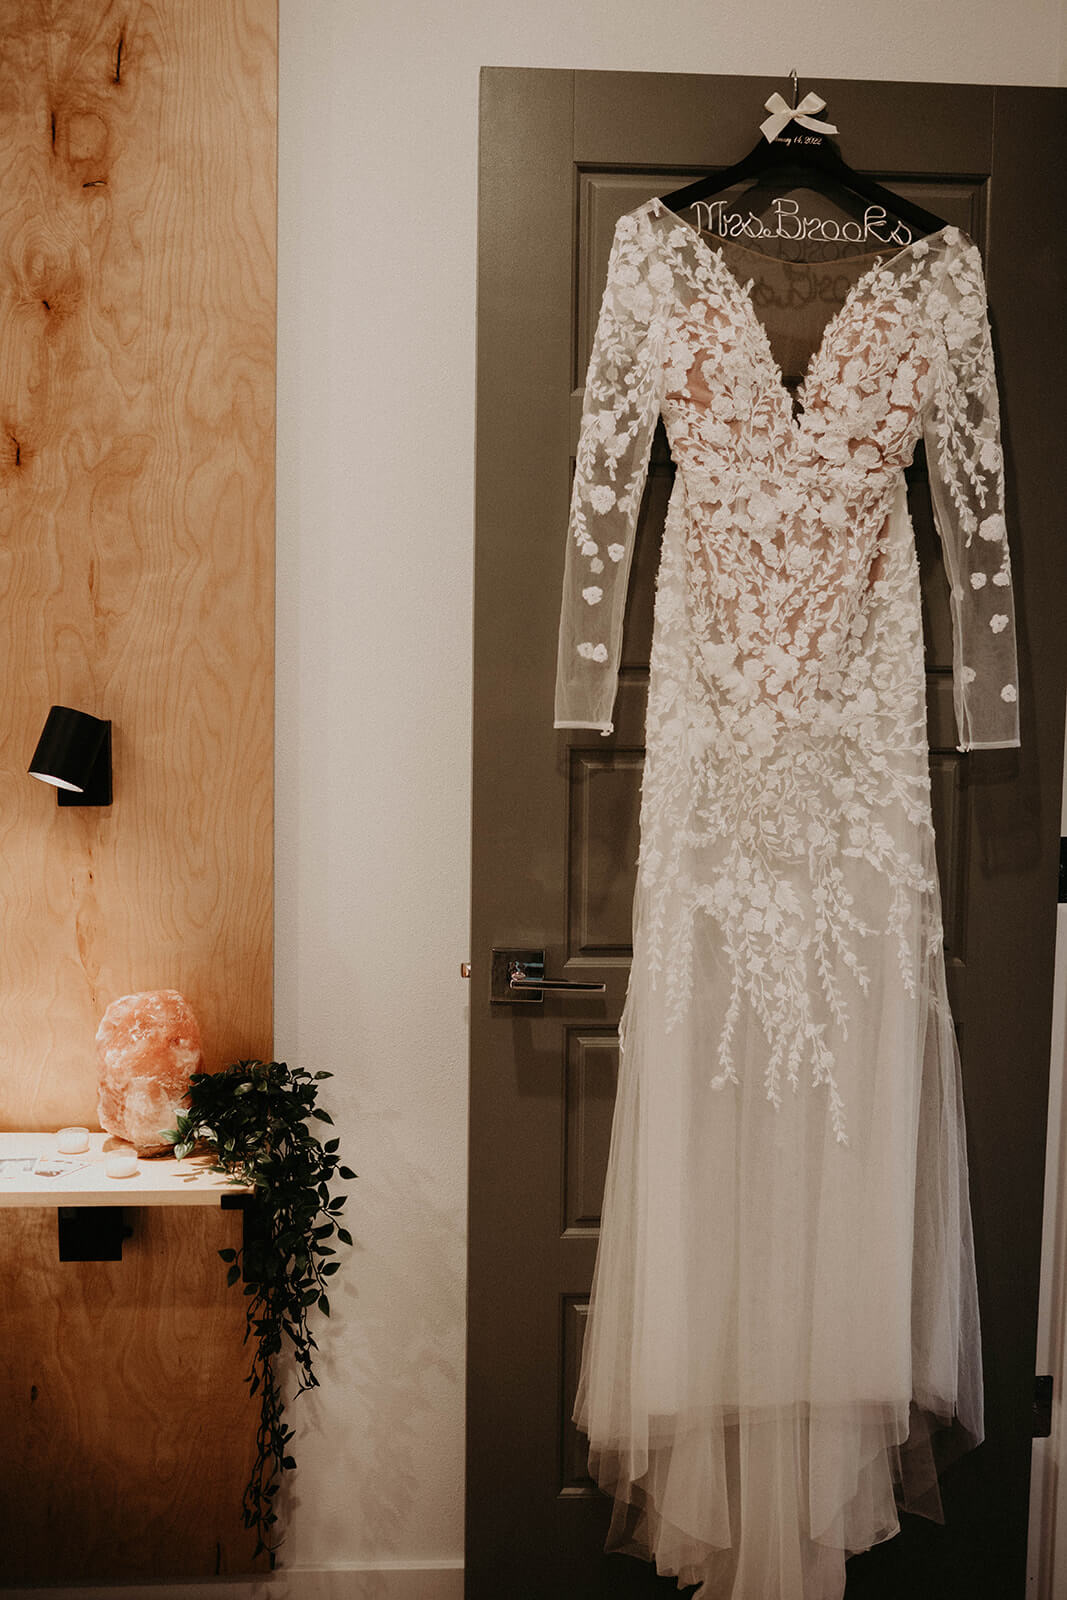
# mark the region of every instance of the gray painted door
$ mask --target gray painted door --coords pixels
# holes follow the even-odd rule
[[[627,978],[653,580],[672,467],[659,436],[641,518],[613,737],[552,731],[552,692],[567,503],[585,369],[616,216],[702,170],[731,163],[753,144],[764,98],[780,85],[763,79],[486,69],[482,80],[471,1050],[471,1190],[467,1596],[565,1600],[677,1592],[640,1561],[602,1554],[608,1504],[585,1475],[584,1442],[568,1422],[596,1241],[616,1071],[616,1029]],[[1057,500],[1060,407],[1049,402],[1063,371],[1062,150],[1067,96],[1056,90],[850,82],[821,83],[846,159],[967,229],[984,250],[1000,379],[1020,631],[1023,750],[957,755],[952,719],[948,612],[921,460],[908,475],[926,597],[931,762],[953,1005],[962,1047],[987,1382],[987,1443],[946,1474],[944,1527],[907,1517],[900,1537],[849,1563],[848,1599],[1011,1600],[1023,1596],[1041,1213],[1065,669],[1061,613],[1067,562]],[[490,1003],[492,948],[544,948],[549,974],[604,982],[605,994],[548,998],[539,1006]]]

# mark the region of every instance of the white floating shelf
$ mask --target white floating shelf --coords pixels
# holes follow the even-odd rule
[[[172,1156],[138,1157],[136,1174],[122,1178],[109,1177],[104,1167],[107,1155],[135,1155],[131,1147],[103,1132],[90,1133],[90,1149],[82,1155],[66,1156],[57,1151],[55,1134],[47,1132],[0,1132],[0,1208],[39,1206],[85,1207],[102,1206],[220,1206],[223,1197],[252,1194],[252,1186],[232,1183],[226,1177],[210,1170],[211,1157],[195,1156],[176,1161]],[[25,1161],[42,1157],[87,1163],[76,1170],[50,1179],[27,1170],[5,1177],[2,1163],[12,1160]]]

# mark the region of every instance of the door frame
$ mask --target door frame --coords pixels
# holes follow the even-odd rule
[[[529,382],[560,387],[558,363],[536,345],[538,328],[556,314],[554,296],[575,294],[569,264],[554,247],[539,257],[540,295],[528,300],[519,261],[543,237],[555,240],[562,214],[577,219],[576,176],[581,170],[648,170],[648,150],[661,138],[664,171],[705,172],[711,143],[735,159],[753,144],[756,118],[738,119],[739,90],[751,113],[779,83],[760,77],[489,68],[483,70],[479,250],[479,400],[499,378],[497,341],[522,337],[533,352]],[[885,128],[894,128],[893,169],[899,178],[951,173],[972,187],[991,172],[993,142],[1007,170],[1033,175],[1033,186],[997,189],[988,229],[999,239],[1031,240],[1038,185],[1048,219],[1063,214],[1067,183],[1046,153],[1062,148],[1067,112],[1067,91],[979,85],[939,85],[835,80],[819,84],[840,127],[845,159],[885,178]],[[500,847],[536,860],[544,839],[528,837],[482,780],[479,759],[494,735],[493,715],[484,716],[485,639],[498,647],[507,624],[494,614],[494,585],[511,581],[478,539],[475,582],[474,873],[472,913],[471,1082],[470,1387],[484,1414],[468,1434],[470,1480],[485,1476],[486,1415],[506,1427],[506,1396],[494,1394],[486,1409],[480,1387],[500,1334],[478,1296],[506,1293],[478,1211],[493,1183],[497,1208],[508,1193],[508,1166],[486,1147],[495,1135],[481,1103],[494,1095],[493,1023],[483,1002],[489,953],[502,914],[479,868],[478,849],[492,833]],[[1042,914],[1025,957],[993,940],[974,960],[978,1026],[1004,1061],[1048,1061],[1049,1029],[1041,1006],[1006,1021],[993,999],[1013,979],[1051,996],[1057,846],[1046,815],[1019,816],[1008,785],[994,781],[1010,753],[971,768],[974,823],[997,850],[996,872],[1010,881],[1029,876]],[[1055,343],[1033,337],[1039,306],[1063,302],[1063,263],[1046,220],[1036,249],[993,252],[990,302],[1034,307],[1023,338],[1019,316],[999,343],[1006,418],[1035,410],[1034,393],[1056,392]],[[1026,542],[1026,528],[1055,528],[1060,517],[1046,463],[1059,449],[1051,423],[1005,432],[1012,471],[1009,504],[1021,588],[1037,596],[1067,589],[1064,555],[1048,540]],[[1060,629],[1052,629],[1033,606],[1036,634],[1022,618],[1024,760],[1061,765],[1066,664]],[[1009,1261],[1013,1296],[1036,1307],[1042,1191],[1039,1154],[1022,1177],[1024,1200],[1006,1215],[994,1182],[979,1201],[997,1261]],[[1031,1066],[999,1121],[988,1105],[971,1107],[986,1149],[979,1165],[992,1177],[998,1166],[989,1149],[1030,1148],[1035,1130],[1044,1127],[1048,1090],[1043,1068]],[[523,421],[479,406],[479,467],[507,452]],[[550,464],[564,461],[572,444],[574,404],[550,421],[545,449]],[[555,509],[545,528],[562,555],[568,482],[559,470],[545,498]],[[488,534],[503,514],[498,484],[487,488],[480,470],[476,499],[477,527]],[[999,1403],[1020,1443],[1031,1406],[1029,1379]],[[529,1362],[554,1359],[545,1336],[532,1337],[509,1354],[513,1374]],[[550,745],[540,721],[544,708],[515,704],[514,718],[538,747]],[[529,907],[515,904],[509,937],[530,939]],[[1031,1341],[1031,1328],[1019,1326],[1007,1338],[1017,1357]],[[543,663],[547,697],[554,667],[554,639]],[[1021,1249],[1012,1237],[1022,1211],[1030,1218]],[[1009,1487],[1015,1516],[1025,1495],[1026,1482]],[[477,1512],[468,1505],[468,1537],[477,1538]],[[1035,886],[1048,884],[1048,909]]]
[[[1052,1378],[1051,1435],[1035,1440],[1032,1471],[1027,1581],[1027,1593],[1031,1600],[1057,1600],[1067,1592],[1067,1415],[1063,1401],[1063,1388],[1067,1372],[1067,902],[1058,905],[1046,1156],[1045,1199],[1037,1341],[1037,1371]],[[1067,752],[1066,748],[1060,832],[1067,839]]]

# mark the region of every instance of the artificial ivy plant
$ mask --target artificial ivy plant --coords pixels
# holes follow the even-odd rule
[[[321,1144],[308,1120],[332,1124],[331,1116],[316,1104],[318,1082],[333,1075],[322,1070],[313,1074],[277,1061],[241,1060],[215,1073],[201,1073],[191,1076],[187,1112],[177,1118],[177,1127],[166,1134],[178,1159],[205,1145],[215,1154],[214,1170],[225,1172],[234,1184],[251,1184],[255,1194],[241,1249],[221,1249],[231,1286],[241,1279],[247,1302],[246,1341],[253,1345],[249,1392],[260,1396],[257,1455],[243,1499],[244,1524],[257,1533],[256,1554],[268,1550],[272,1566],[279,1541],[270,1532],[278,1517],[272,1503],[284,1471],[296,1466],[288,1446],[294,1432],[284,1422],[284,1402],[277,1364],[285,1336],[291,1344],[298,1372],[297,1395],[319,1384],[312,1365],[317,1343],[307,1324],[313,1308],[330,1315],[325,1281],[340,1269],[332,1239],[350,1247],[352,1236],[338,1221],[347,1196],[330,1194],[331,1179],[356,1177],[339,1159],[337,1137]]]

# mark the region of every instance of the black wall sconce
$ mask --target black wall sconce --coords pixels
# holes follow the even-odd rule
[[[68,707],[52,706],[29,768],[30,775],[56,787],[58,804],[62,806],[110,806],[112,799],[111,722]]]

